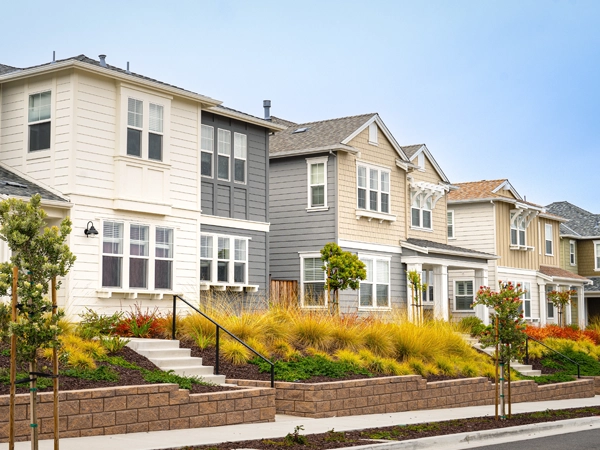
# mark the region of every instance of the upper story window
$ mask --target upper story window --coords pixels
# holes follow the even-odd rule
[[[575,266],[576,264],[576,243],[574,240],[570,240],[569,244],[569,248],[570,258],[569,256],[570,265]]]
[[[368,138],[368,142],[371,144],[377,145],[378,143],[378,128],[377,123],[373,122],[369,125],[369,129],[368,131],[369,135]]]
[[[521,217],[514,218],[515,214],[511,212],[510,219],[510,242],[512,246],[526,246],[526,235],[525,218]]]
[[[214,127],[206,125],[201,125],[201,176],[213,177],[213,164],[214,142]]]
[[[371,308],[390,308],[390,260],[382,258],[361,257],[361,261],[365,262],[367,276],[366,279],[360,282],[359,295],[360,307]]]
[[[448,233],[447,231],[448,238],[452,239],[455,238],[454,216],[454,212],[453,210],[449,210],[448,212],[447,210],[447,227]]]
[[[207,282],[227,284],[247,284],[248,276],[248,239],[241,237],[219,235],[201,234],[200,275],[200,280]]]
[[[327,165],[328,157],[323,157],[319,158],[306,158],[307,167],[308,185],[308,209],[314,209],[319,210],[327,208]]]
[[[595,271],[600,271],[600,241],[593,241],[594,247]]]
[[[244,134],[234,133],[234,181],[240,183],[246,183],[247,151],[247,136]]]
[[[225,180],[229,181],[230,177],[230,170],[231,148],[231,132],[228,130],[218,129],[218,148],[217,171],[217,175],[218,179]]]
[[[163,130],[164,110],[163,106],[148,102],[148,119],[147,124],[144,119],[145,112],[144,101],[129,97],[127,105],[128,106],[127,117],[127,154],[131,156],[141,157],[147,155],[148,159],[159,161],[163,161]]]
[[[418,194],[414,196],[411,209],[411,223],[413,227],[428,229],[432,229],[432,196],[425,194]]]
[[[388,170],[360,164],[357,167],[357,208],[362,209],[389,214],[390,212],[390,171]]]
[[[33,152],[50,148],[51,128],[51,91],[32,94],[29,97],[28,119],[29,127],[29,151]]]
[[[545,254],[548,255],[553,255],[553,228],[552,224],[545,224]]]

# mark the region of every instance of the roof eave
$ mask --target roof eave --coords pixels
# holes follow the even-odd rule
[[[260,126],[264,127],[272,131],[282,131],[287,129],[288,127],[281,125],[276,124],[267,120],[262,119],[239,112],[233,111],[226,109],[222,108],[220,109],[214,106],[206,108],[206,111],[212,112],[212,113],[226,117],[237,119]]]
[[[343,151],[355,155],[361,153],[355,148],[350,146],[339,144],[334,145],[304,149],[290,150],[279,152],[270,153],[269,158],[274,159],[292,156],[304,155],[327,152],[334,151]]]

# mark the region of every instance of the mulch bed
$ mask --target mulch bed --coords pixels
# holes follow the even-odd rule
[[[112,369],[118,373],[120,379],[116,382],[98,380],[90,380],[71,377],[61,375],[59,379],[59,391],[65,391],[111,387],[156,384],[145,381],[140,371],[111,365]],[[127,361],[147,370],[157,370],[158,368],[145,357],[125,346],[123,349],[109,356],[119,356],[123,358]],[[236,389],[235,387],[219,386],[208,386],[195,384],[189,393],[200,393],[226,391]],[[51,374],[52,372],[52,365],[50,360],[40,359],[38,363],[38,371]],[[10,357],[0,354],[0,369],[9,369],[10,365]],[[0,395],[7,395],[11,392],[8,384],[0,384]],[[29,393],[29,389],[28,385],[17,385],[17,393]],[[37,390],[40,392],[52,392],[52,386]],[[19,372],[27,372],[26,366],[17,368]],[[0,351],[8,349],[10,347],[0,345]],[[98,362],[97,366],[110,365],[105,362]],[[63,366],[59,366],[59,370],[66,368]]]
[[[546,422],[600,415],[600,407],[591,407],[587,408],[577,408],[565,410],[518,414],[513,415],[511,419],[496,421],[494,417],[482,417],[412,425],[387,427],[341,432],[330,431],[326,433],[305,435],[300,431],[300,435],[306,439],[306,443],[300,444],[281,438],[244,441],[188,447],[183,447],[187,450],[223,450],[240,449],[267,450],[282,448],[297,450],[310,448],[317,449],[332,449],[395,441],[400,441],[467,432],[472,432]]]

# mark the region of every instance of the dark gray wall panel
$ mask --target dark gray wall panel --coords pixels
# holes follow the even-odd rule
[[[214,215],[214,184],[209,182],[202,181],[201,186],[201,204],[202,214]]]
[[[247,219],[247,190],[235,187],[234,190],[234,200],[233,217],[239,219]]]
[[[231,203],[231,186],[217,185],[217,202],[216,215],[223,217],[230,217]]]

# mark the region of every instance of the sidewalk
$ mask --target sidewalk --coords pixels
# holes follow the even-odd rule
[[[340,431],[404,424],[409,424],[493,415],[494,405],[460,408],[414,411],[396,413],[317,419],[280,415],[276,415],[276,421],[269,423],[234,425],[206,428],[138,433],[118,435],[60,439],[60,450],[102,450],[106,449],[149,450],[219,443],[223,442],[282,437],[293,431],[295,426],[302,425],[304,429],[303,434],[321,433],[333,429]],[[592,398],[523,403],[512,405],[512,413],[540,411],[548,409],[560,409],[590,406],[600,406],[600,395]],[[443,449],[476,447],[477,444],[463,441],[459,447],[447,441],[443,445]],[[53,450],[53,440],[40,441],[40,450]],[[587,427],[600,427],[600,420],[573,419],[585,422]],[[15,446],[15,450],[25,450],[31,447],[30,442],[18,442]],[[546,435],[554,430],[554,434],[567,432],[556,427],[546,427]],[[481,445],[496,443],[487,438]],[[2,443],[0,450],[8,450],[8,444]],[[511,436],[503,436],[504,441],[511,440]],[[403,448],[416,448],[416,446],[404,445]],[[386,445],[382,448],[401,448]],[[430,441],[436,438],[426,438]],[[361,448],[373,447],[369,445]]]

